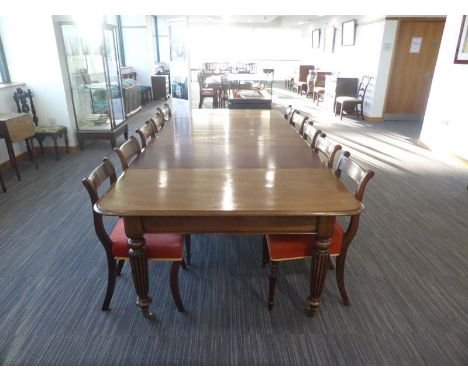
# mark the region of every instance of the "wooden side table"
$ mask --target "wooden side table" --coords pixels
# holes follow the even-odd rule
[[[16,161],[15,151],[14,153],[13,143],[19,142],[23,140],[25,141],[29,156],[32,161],[34,161],[36,169],[38,169],[38,165],[36,157],[35,149],[32,137],[35,135],[35,126],[32,117],[29,113],[0,113],[0,138],[5,139],[6,144],[10,160],[11,166],[15,171],[19,181],[21,179]]]

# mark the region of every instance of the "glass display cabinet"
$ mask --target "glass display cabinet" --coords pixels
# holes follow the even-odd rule
[[[101,24],[98,29],[88,30],[79,28],[77,24],[69,22],[59,23],[62,34],[69,81],[77,129],[77,138],[81,149],[85,140],[94,139],[108,139],[114,148],[116,145],[116,139],[121,133],[128,137],[128,128],[125,119],[125,110],[120,70],[119,55],[115,27],[111,25]]]
[[[272,70],[265,73],[253,74],[227,74],[228,86],[228,109],[271,109],[272,95],[273,74]]]

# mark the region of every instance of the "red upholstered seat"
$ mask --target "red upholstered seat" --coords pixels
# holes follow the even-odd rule
[[[152,259],[174,261],[183,260],[183,239],[182,235],[174,234],[146,234],[144,237],[146,242],[145,246],[148,259]],[[128,258],[128,239],[125,233],[123,218],[119,220],[110,237],[112,241],[112,253],[115,258]]]
[[[311,255],[316,239],[316,235],[312,234],[266,234],[270,257],[272,261],[280,261],[298,259],[306,257]],[[340,224],[336,221],[334,234],[332,238],[332,243],[330,249],[330,255],[338,256],[340,252],[344,231]]]
[[[210,88],[203,88],[201,91],[201,95],[202,95],[206,97],[213,97],[214,95],[214,89]]]

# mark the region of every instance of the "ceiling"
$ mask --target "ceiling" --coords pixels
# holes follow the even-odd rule
[[[189,16],[189,22],[196,24],[214,24],[218,23],[233,24],[240,24],[244,25],[251,24],[261,24],[265,26],[286,26],[291,27],[304,25],[304,24],[319,20],[324,15],[290,15],[286,16],[272,15],[223,15],[209,15],[205,16]]]

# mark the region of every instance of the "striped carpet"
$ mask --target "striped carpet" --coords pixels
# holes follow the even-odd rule
[[[23,181],[18,182],[11,170],[3,171],[9,192],[0,196],[0,364],[6,365],[468,365],[468,213],[467,170],[415,145],[421,124],[401,122],[369,123],[346,118],[341,122],[320,108],[310,107],[310,102],[279,89],[273,100],[281,107],[293,101],[316,119],[327,133],[377,174],[368,187],[365,202],[366,207],[358,234],[349,250],[346,277],[348,290],[353,306],[342,306],[332,270],[328,275],[321,309],[314,319],[304,315],[303,309],[308,287],[309,263],[304,261],[281,264],[275,309],[270,313],[266,308],[267,270],[261,267],[261,240],[260,236],[195,235],[192,240],[193,266],[189,271],[180,273],[181,294],[188,313],[182,314],[176,310],[169,291],[169,264],[150,264],[150,292],[157,321],[149,322],[137,311],[129,264],[118,280],[109,313],[100,310],[106,283],[106,264],[103,250],[93,230],[89,199],[80,182],[107,154],[118,164],[108,142],[88,142],[84,151],[65,156],[57,163],[51,153],[40,157],[40,172],[27,162],[20,163]],[[151,110],[147,107],[130,121],[132,130],[140,126]],[[111,228],[116,220],[108,219],[106,227]]]

